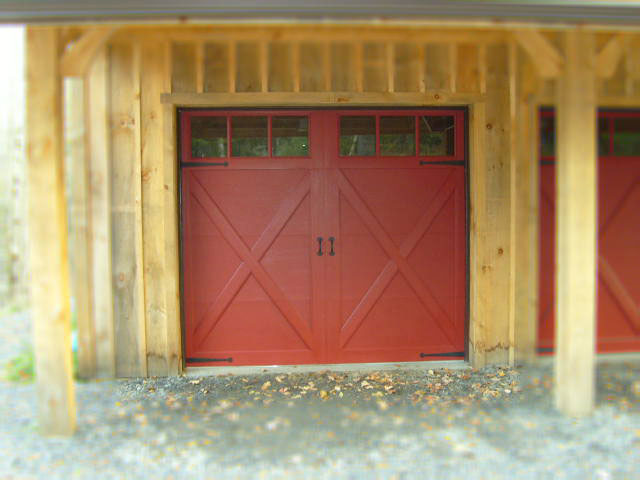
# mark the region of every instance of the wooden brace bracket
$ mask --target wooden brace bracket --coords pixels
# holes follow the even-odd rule
[[[599,78],[609,78],[613,76],[622,57],[624,52],[624,40],[623,35],[619,34],[612,37],[597,55],[596,60],[596,72]]]
[[[60,71],[62,76],[83,76],[98,51],[102,48],[115,32],[118,28],[107,26],[94,27],[83,35],[77,40],[68,46],[62,54],[60,60]]]
[[[514,36],[519,45],[527,52],[536,68],[539,75],[544,78],[556,78],[562,70],[564,63],[564,58],[545,36],[535,30],[520,30],[514,32]]]

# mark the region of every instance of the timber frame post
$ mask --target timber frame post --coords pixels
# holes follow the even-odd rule
[[[72,370],[70,301],[66,211],[65,206],[63,174],[62,117],[62,86],[59,68],[59,33],[56,27],[28,27],[26,31],[27,117],[27,141],[29,204],[28,208],[31,297],[36,367],[38,418],[42,433],[56,435],[69,435],[76,429],[76,409]]]
[[[559,79],[557,94],[557,131],[558,151],[556,194],[557,199],[556,236],[556,283],[557,287],[556,306],[557,329],[555,367],[555,404],[562,412],[572,416],[582,416],[590,413],[594,407],[595,383],[595,339],[597,236],[597,213],[596,86],[596,76],[593,34],[574,29],[565,33],[565,63]]]

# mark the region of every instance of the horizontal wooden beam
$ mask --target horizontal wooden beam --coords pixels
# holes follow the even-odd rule
[[[564,59],[553,44],[543,35],[539,32],[534,30],[522,30],[514,32],[514,36],[520,46],[528,53],[540,76],[544,78],[556,78],[560,73],[564,63]]]
[[[321,42],[329,40],[337,43],[355,41],[396,42],[439,43],[463,43],[482,44],[503,42],[508,36],[508,32],[501,30],[490,30],[426,28],[374,27],[370,25],[346,26],[328,25],[306,25],[302,27],[297,24],[268,26],[262,25],[220,25],[204,27],[151,27],[139,26],[121,29],[113,38],[113,42],[152,41],[158,39],[179,42],[226,42],[230,40],[240,41]]]
[[[596,72],[599,78],[609,78],[613,76],[623,55],[624,49],[623,35],[614,35],[607,43],[597,55],[596,60]]]
[[[404,105],[464,105],[484,100],[484,95],[469,93],[453,93],[446,91],[430,91],[425,93],[415,92],[408,93],[374,92],[306,92],[302,93],[292,92],[220,93],[188,93],[162,94],[161,99],[162,103],[180,106],[209,106],[214,105],[218,107],[251,106],[267,106],[300,105],[307,106],[330,105],[336,106],[345,105],[385,105],[389,104]]]
[[[97,53],[106,43],[116,31],[116,27],[106,26],[96,26],[89,30],[77,40],[68,46],[60,58],[60,68],[62,76],[83,76]]]

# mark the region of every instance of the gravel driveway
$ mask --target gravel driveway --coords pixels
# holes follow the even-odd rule
[[[640,363],[602,365],[598,371],[598,408],[593,416],[578,421],[563,417],[552,408],[550,367],[515,369],[493,367],[480,370],[421,370],[339,373],[335,372],[137,379],[77,384],[79,423],[77,434],[71,438],[45,438],[38,435],[34,412],[34,386],[0,382],[0,479],[59,479],[80,478],[103,479],[274,479],[278,478],[349,479],[640,479]]]

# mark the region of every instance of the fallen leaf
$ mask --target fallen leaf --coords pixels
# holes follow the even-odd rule
[[[265,381],[267,382],[264,382],[261,388],[261,390],[265,391],[266,390],[271,386],[271,382],[269,381]]]

